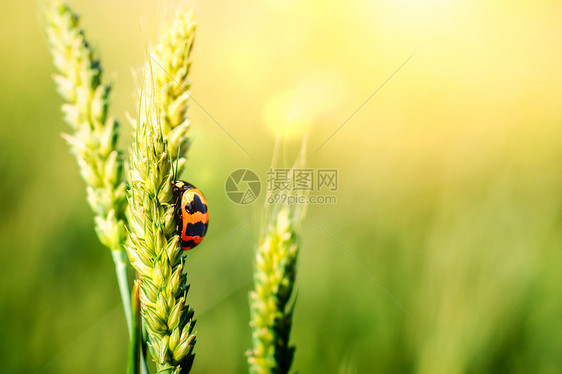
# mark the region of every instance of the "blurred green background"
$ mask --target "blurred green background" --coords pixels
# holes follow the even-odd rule
[[[224,194],[224,181],[232,169],[252,168],[265,180],[276,133],[286,138],[286,159],[293,160],[304,132],[309,131],[309,152],[316,150],[410,55],[415,54],[308,162],[309,167],[339,169],[338,204],[311,207],[303,226],[292,342],[298,347],[293,368],[302,373],[416,372],[421,373],[559,373],[562,369],[562,6],[559,1],[380,0],[338,1],[257,0],[249,3],[209,0],[192,3],[199,24],[192,74],[192,95],[256,160],[252,160],[197,104],[191,107],[193,145],[185,178],[206,192],[211,211],[211,227],[205,242],[189,254],[188,273],[196,269],[189,298],[196,312],[198,336],[194,373],[246,372],[244,352],[250,347],[248,297],[263,198],[249,207],[233,205]],[[123,373],[126,367],[127,335],[110,254],[97,240],[76,165],[59,135],[65,128],[51,75],[53,71],[35,1],[0,4],[0,176],[0,332],[0,371],[12,373]],[[144,43],[156,40],[158,22],[173,15],[174,4],[166,2],[112,1],[73,1],[70,5],[82,15],[83,24],[105,67],[105,78],[115,81],[113,113],[123,124],[122,149],[126,148],[132,136],[124,112],[135,113],[133,69],[143,66]],[[313,220],[317,221],[409,312],[409,316]]]

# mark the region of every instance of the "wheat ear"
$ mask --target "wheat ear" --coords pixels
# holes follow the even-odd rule
[[[169,231],[171,223],[178,219],[173,206],[169,205],[170,182],[181,174],[186,161],[186,153],[190,143],[187,134],[189,123],[187,114],[190,85],[188,79],[191,63],[191,56],[196,26],[193,20],[192,12],[180,8],[178,17],[170,24],[165,25],[154,52],[149,58],[148,66],[145,70],[145,81],[153,83],[144,85],[146,92],[144,98],[141,92],[141,108],[138,115],[141,125],[137,131],[137,137],[131,158],[144,154],[138,149],[143,146],[146,152],[152,135],[154,144],[164,145],[160,160],[161,164],[168,170],[168,177],[161,191],[166,191],[164,195],[153,194],[152,204],[160,203],[163,210],[154,209],[153,214],[164,213],[160,228],[153,224],[151,230],[138,231],[132,241],[133,245],[128,251],[135,260],[133,264],[141,276],[142,300],[142,309],[148,334],[151,353],[157,365],[159,373],[186,373],[190,371],[194,356],[193,351],[196,340],[196,335],[193,330],[195,323],[192,310],[185,304],[189,286],[183,273],[184,254],[180,255],[179,240],[178,236]],[[147,253],[139,243],[152,235],[162,238],[162,233],[168,241],[166,247],[158,246],[158,241]],[[146,196],[151,192],[142,187],[142,183],[132,183],[130,199],[135,200],[135,190],[146,193],[142,204],[149,201]],[[130,210],[130,214],[136,219],[141,218],[138,205]],[[152,265],[152,277],[143,270]],[[149,180],[150,172],[147,168],[145,181]],[[141,255],[143,259],[139,264],[137,255]],[[149,258],[150,254],[156,254],[158,258]],[[153,66],[150,59],[153,59],[157,66]],[[158,153],[155,146],[152,155]],[[166,322],[166,329],[161,323]]]
[[[164,25],[162,34],[154,51],[153,58],[159,66],[153,68],[154,89],[154,97],[156,104],[160,109],[159,113],[163,136],[169,141],[170,156],[174,161],[178,160],[178,173],[182,170],[185,160],[185,155],[190,143],[187,137],[189,122],[187,115],[190,83],[188,77],[192,63],[191,56],[195,35],[196,27],[192,12],[180,7],[179,15],[172,23]]]
[[[279,205],[266,208],[266,229],[260,240],[257,252],[254,274],[254,289],[250,293],[250,304],[252,339],[253,347],[248,353],[249,372],[253,374],[280,373],[288,373],[293,360],[295,348],[289,344],[294,304],[291,299],[295,283],[299,244],[298,230],[305,213],[306,205]],[[303,166],[306,152],[306,138],[302,146],[300,155],[292,169]],[[275,150],[279,148],[279,139],[277,140]],[[275,159],[278,152],[274,151]]]
[[[193,350],[196,339],[194,329],[193,310],[186,305],[188,286],[183,270],[185,259],[176,230],[178,219],[172,185],[175,176],[168,142],[162,134],[159,112],[153,103],[139,119],[130,157],[129,219],[131,244],[127,246],[129,257],[140,278],[140,296],[144,325],[148,335],[148,344],[159,373],[188,373],[193,361]],[[150,105],[150,101],[141,99],[146,105]]]
[[[119,124],[108,115],[111,85],[102,83],[102,68],[80,27],[79,16],[65,4],[54,1],[45,8],[44,15],[49,46],[57,72],[54,76],[58,91],[66,102],[62,107],[65,121],[71,127],[71,134],[62,134],[78,162],[80,173],[87,185],[87,200],[95,216],[95,228],[100,241],[111,250],[115,264],[122,300],[129,329],[131,329],[131,316],[130,293],[127,281],[126,254],[123,247],[126,239],[125,220],[126,194],[123,179],[123,159],[121,154],[116,148],[119,132]]]
[[[294,286],[295,281],[297,257],[299,249],[295,224],[291,218],[291,210],[287,207],[283,207],[273,216],[266,233],[260,242],[256,259],[256,266],[254,274],[254,289],[250,294],[251,323],[253,348],[249,353],[248,361],[251,373],[287,373],[290,368],[294,353],[294,347],[289,346],[289,338],[292,320],[293,308],[289,303]]]

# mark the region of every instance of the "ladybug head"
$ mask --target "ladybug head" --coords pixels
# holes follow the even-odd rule
[[[174,194],[179,195],[185,191],[188,190],[195,188],[195,187],[188,183],[180,180],[177,180],[172,182]]]

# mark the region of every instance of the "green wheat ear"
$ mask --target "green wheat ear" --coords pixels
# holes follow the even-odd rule
[[[295,348],[289,344],[294,304],[291,299],[295,283],[299,244],[298,230],[305,211],[304,207],[296,205],[290,206],[283,205],[273,207],[270,212],[267,228],[261,238],[257,251],[254,275],[254,289],[250,294],[250,304],[252,339],[253,347],[248,353],[249,372],[253,374],[278,373],[288,373],[293,360]],[[304,160],[305,148],[303,144],[300,160],[295,164],[302,164]]]
[[[125,185],[123,181],[123,157],[116,148],[119,132],[119,124],[108,115],[111,85],[102,83],[102,68],[79,25],[79,17],[66,5],[56,1],[48,4],[44,10],[45,25],[49,46],[57,72],[54,76],[58,91],[66,102],[62,107],[65,121],[70,126],[71,134],[62,134],[78,162],[80,173],[87,185],[87,199],[95,217],[95,230],[101,242],[111,250],[116,268],[122,300],[129,329],[131,332],[131,317],[130,294],[127,282],[126,254],[124,248],[126,237],[125,220],[126,198]]]
[[[161,108],[160,115],[163,135],[168,139],[172,159],[179,159],[179,169],[181,170],[185,162],[185,154],[190,143],[186,139],[189,122],[187,116],[190,82],[188,78],[192,62],[191,56],[195,35],[196,25],[194,21],[192,12],[180,8],[179,15],[170,25],[165,25],[163,34],[160,38],[153,56],[160,66],[154,70],[155,99],[157,105]]]
[[[141,283],[141,308],[151,354],[158,368],[158,373],[189,373],[194,357],[193,352],[196,340],[194,312],[186,303],[189,286],[183,270],[185,259],[176,229],[179,220],[175,207],[175,198],[172,193],[172,181],[178,177],[185,164],[189,141],[187,134],[189,123],[187,116],[189,92],[188,74],[191,64],[191,56],[195,27],[191,13],[180,11],[179,16],[165,31],[150,58],[144,74],[146,84],[142,85],[146,94],[141,93],[135,140],[131,152],[129,207],[128,215],[131,228],[131,245],[127,248],[132,264],[140,275]]]
[[[193,351],[196,339],[194,329],[193,310],[186,305],[188,288],[186,277],[183,271],[185,259],[176,230],[178,219],[176,212],[172,184],[175,177],[168,143],[162,133],[158,112],[152,110],[138,120],[136,135],[131,151],[130,166],[129,216],[131,244],[127,248],[132,264],[139,274],[141,283],[140,297],[143,317],[148,335],[148,344],[159,373],[188,373],[193,361]]]
[[[186,303],[188,287],[186,276],[183,271],[185,256],[182,252],[180,239],[176,232],[178,220],[172,188],[172,182],[184,168],[189,141],[187,137],[189,122],[187,118],[188,78],[195,27],[191,13],[181,13],[160,39],[153,56],[154,64],[149,60],[148,67],[145,71],[146,94],[141,97],[136,136],[131,152],[129,207],[129,220],[131,228],[131,245],[127,248],[131,262],[141,277],[141,305],[151,353],[160,373],[186,373],[190,371],[194,357],[193,351],[196,340],[194,329],[193,311]]]
[[[289,300],[293,290],[295,278],[298,249],[296,233],[289,217],[290,213],[289,208],[283,208],[271,221],[266,235],[261,239],[256,260],[256,267],[254,275],[254,290],[250,293],[252,338],[253,348],[249,353],[248,362],[250,366],[250,373],[287,373],[293,360],[294,348],[289,345],[289,337],[292,319],[293,307],[289,305]]]
[[[101,242],[112,250],[121,251],[126,233],[124,221],[126,201],[125,186],[123,182],[123,157],[116,148],[119,126],[115,120],[108,116],[109,98],[111,88],[110,84],[102,84],[102,71],[100,62],[96,58],[79,25],[79,17],[66,5],[55,2],[46,13],[46,29],[49,43],[55,66],[58,72],[54,77],[59,93],[67,101],[62,107],[65,120],[72,130],[72,134],[63,134],[78,162],[81,175],[87,185],[88,202],[94,213],[96,230]]]
[[[142,99],[141,105],[148,106],[153,105],[158,108],[157,113],[163,136],[168,142],[171,157],[179,176],[182,172],[186,162],[186,155],[190,142],[187,136],[190,123],[187,115],[188,107],[190,82],[188,78],[192,62],[191,54],[194,42],[196,27],[192,12],[183,6],[177,11],[178,17],[171,22],[164,23],[161,28],[162,32],[154,49],[148,50],[151,61],[152,68],[144,70],[144,81],[153,83],[149,85],[145,85],[144,90],[149,89]],[[145,113],[139,113],[139,120],[142,120]],[[132,120],[134,125],[137,121]]]

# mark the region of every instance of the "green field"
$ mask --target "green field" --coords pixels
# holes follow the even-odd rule
[[[562,41],[562,5],[555,1],[522,2],[383,0],[348,3],[333,1],[280,1],[232,2],[213,0],[193,3],[198,28],[192,73],[191,134],[193,141],[184,178],[206,192],[211,220],[206,240],[188,255],[187,273],[194,272],[188,297],[197,317],[194,373],[247,373],[245,352],[251,346],[248,299],[265,195],[247,207],[233,204],[224,192],[224,183],[232,170],[249,167],[259,175],[265,187],[276,135],[285,138],[282,157],[288,166],[298,153],[302,136],[308,132],[309,168],[338,169],[337,204],[310,205],[301,230],[302,240],[296,287],[297,297],[291,341],[297,346],[293,370],[303,373],[556,373],[562,371]],[[77,166],[60,134],[66,130],[52,76],[54,71],[39,17],[38,2],[7,2],[0,12],[0,200],[0,371],[8,373],[124,373],[128,338],[110,253],[98,242]],[[173,7],[165,2],[97,1],[71,1],[103,63],[106,79],[114,82],[112,114],[122,123],[121,149],[127,149],[133,133],[124,113],[135,116],[138,85],[130,72],[144,66],[144,45],[155,41],[160,20],[169,18]]]

